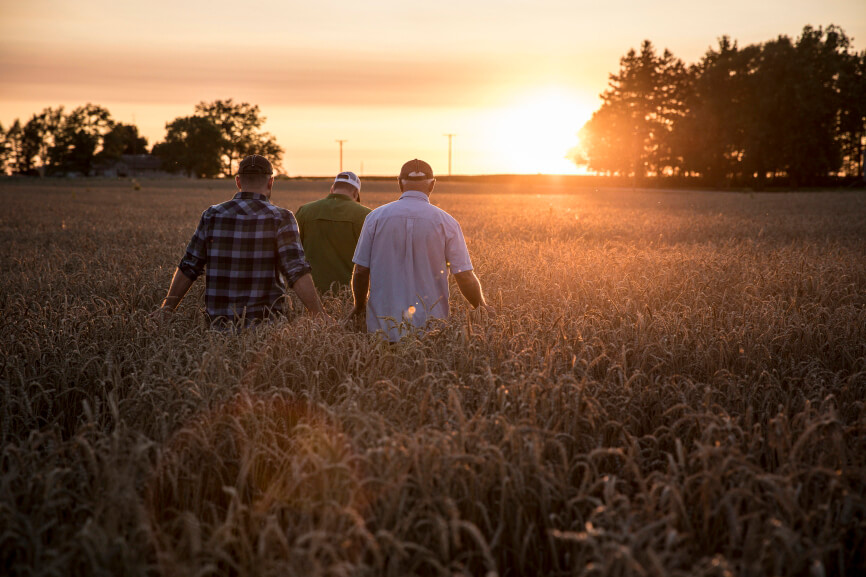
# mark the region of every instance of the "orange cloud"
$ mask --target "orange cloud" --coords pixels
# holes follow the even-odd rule
[[[4,48],[0,54],[0,76],[4,77],[3,100],[41,99],[62,102],[75,101],[196,102],[203,99],[230,96],[247,99],[261,105],[276,104],[289,105],[464,106],[471,103],[483,104],[490,94],[515,85],[534,73],[529,58],[506,57],[465,59],[424,57],[410,59],[391,54],[361,54],[350,57],[324,52],[283,51],[263,56],[223,50],[184,51],[180,56],[169,51],[109,50],[92,47],[77,47],[59,52],[53,46],[17,46]]]

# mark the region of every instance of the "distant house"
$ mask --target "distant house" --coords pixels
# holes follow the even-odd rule
[[[117,177],[153,177],[170,176],[170,174],[162,169],[162,161],[158,157],[148,154],[138,154],[134,155],[122,155],[120,159],[97,166],[96,171],[96,176]]]

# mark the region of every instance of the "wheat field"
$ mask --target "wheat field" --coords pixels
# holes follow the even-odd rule
[[[159,304],[202,210],[234,193],[231,182],[172,180],[6,180],[0,181],[0,306],[2,310],[0,560],[7,573],[22,575],[502,575],[672,576],[853,575],[866,571],[866,201],[863,191],[777,194],[581,189],[550,181],[439,183],[432,199],[460,221],[480,280],[497,316],[475,317],[452,285],[452,320],[425,336],[390,346],[365,333],[313,321],[295,309],[280,322],[238,334],[209,331],[202,320],[202,282],[198,281],[173,318],[156,323],[147,316]],[[278,181],[273,201],[292,210],[326,193],[328,181]],[[365,182],[364,201],[373,207],[397,198],[396,182]],[[349,294],[326,297],[325,308],[336,317],[350,310]]]

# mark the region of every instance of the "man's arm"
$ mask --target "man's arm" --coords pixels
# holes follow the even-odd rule
[[[188,245],[187,249],[174,274],[167,294],[156,314],[174,311],[197,278],[203,273],[206,261],[207,249],[206,239],[207,235],[209,209],[203,212],[199,223]]]
[[[459,289],[462,294],[472,306],[474,308],[482,307],[487,308],[487,304],[484,298],[480,282],[473,270],[469,270],[453,274]]]
[[[161,305],[160,311],[168,310],[173,311],[184,297],[194,282],[194,279],[189,278],[180,268],[177,268],[173,276],[168,293]]]
[[[370,282],[370,269],[361,265],[355,264],[353,269],[352,282],[352,289],[354,305],[349,317],[359,315],[365,312],[368,293]]]
[[[291,287],[307,310],[315,316],[324,315],[324,311],[310,273],[306,273],[297,280]]]

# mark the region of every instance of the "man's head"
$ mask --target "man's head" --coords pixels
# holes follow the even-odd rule
[[[347,196],[360,203],[360,196],[361,182],[357,175],[352,172],[348,171],[339,173],[336,177],[330,191],[333,194],[339,194]]]
[[[402,168],[399,177],[399,183],[401,192],[408,190],[417,190],[429,195],[432,191],[435,185],[435,180],[432,169],[427,162],[418,159],[414,159],[405,163]]]
[[[246,156],[240,163],[236,179],[237,188],[242,191],[266,194],[269,198],[274,182],[274,172],[271,163],[264,157],[257,154]]]

